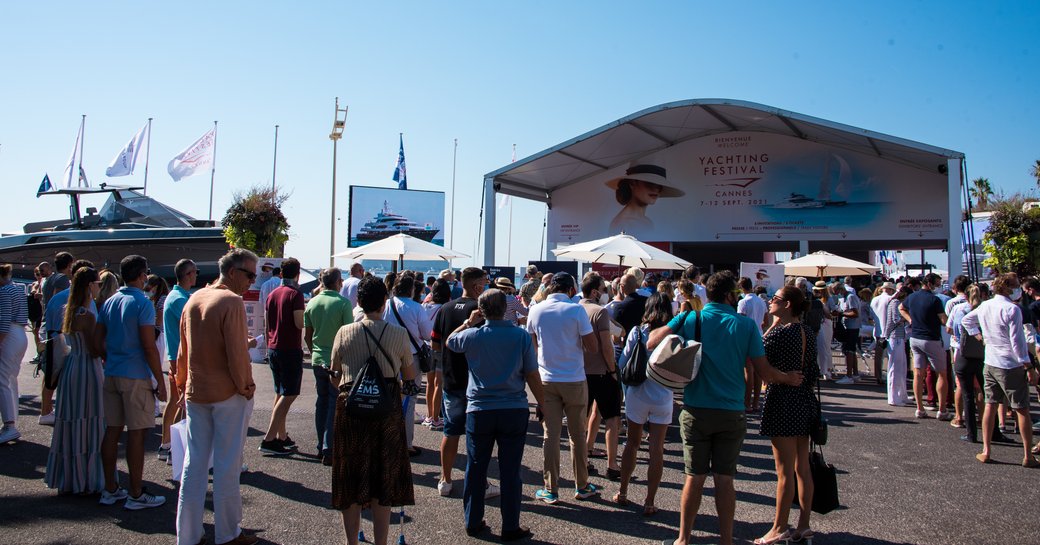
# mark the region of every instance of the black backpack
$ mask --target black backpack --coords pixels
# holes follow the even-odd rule
[[[381,368],[369,344],[370,354],[360,375],[354,378],[354,383],[346,399],[345,406],[346,412],[352,416],[375,417],[388,415],[398,405],[391,391],[390,380],[384,378]],[[373,340],[388,362],[393,362],[376,338],[371,333],[366,326],[362,325],[366,335],[366,345],[369,337]],[[380,339],[385,331],[387,326],[384,326]]]
[[[637,337],[635,346],[627,364],[622,371],[620,378],[623,384],[631,386],[638,386],[647,380],[647,370],[649,357],[641,331],[641,326],[637,325],[632,328]]]

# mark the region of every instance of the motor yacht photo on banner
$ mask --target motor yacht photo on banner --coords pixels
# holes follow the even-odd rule
[[[349,248],[355,248],[399,234],[405,234],[444,247],[445,193],[436,191],[406,190],[363,186],[350,186],[349,227]]]
[[[747,242],[790,240],[912,240],[945,238],[949,230],[947,175],[838,147],[772,133],[740,131],[710,135],[683,142],[553,191],[549,219],[549,240],[556,243],[576,243],[626,232],[644,241]]]

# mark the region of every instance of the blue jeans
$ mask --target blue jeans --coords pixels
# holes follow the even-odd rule
[[[318,441],[317,451],[319,455],[326,451],[331,454],[334,428],[333,424],[335,413],[335,405],[338,395],[338,388],[331,383],[328,369],[316,364],[312,366],[315,379],[315,384],[317,396],[315,406],[315,424]]]
[[[518,530],[522,494],[521,463],[530,412],[526,409],[500,409],[466,413],[466,434],[467,462],[463,493],[466,528],[475,528],[484,519],[485,503],[484,497],[487,486],[487,472],[494,446],[497,441],[501,484],[501,496],[502,532]]]

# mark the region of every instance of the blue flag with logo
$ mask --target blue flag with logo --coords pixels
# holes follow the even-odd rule
[[[403,146],[403,135],[401,135],[399,153],[398,159],[392,179],[398,183],[398,189],[407,190],[407,184],[405,158]]]
[[[45,175],[39,186],[36,196],[38,198],[41,194],[52,191],[54,188],[49,178],[49,175],[45,174]]]

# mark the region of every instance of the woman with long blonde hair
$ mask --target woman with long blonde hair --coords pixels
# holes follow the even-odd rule
[[[83,267],[74,274],[66,307],[62,329],[70,350],[60,375],[56,391],[58,402],[56,408],[54,430],[46,467],[45,484],[61,493],[92,494],[101,492],[105,486],[101,455],[101,440],[105,431],[102,395],[103,377],[99,346],[95,342],[94,332],[96,318],[91,309],[91,301],[97,298],[100,288],[99,276],[95,268]]]

